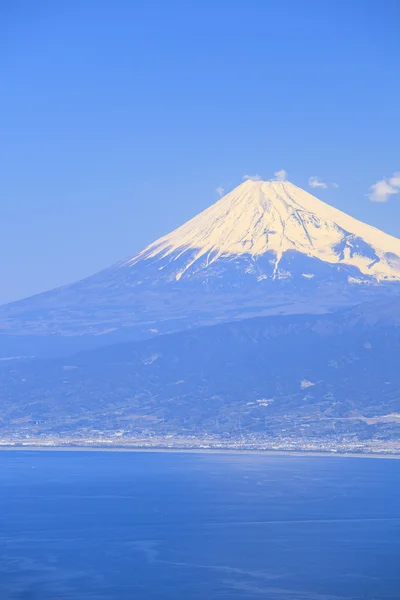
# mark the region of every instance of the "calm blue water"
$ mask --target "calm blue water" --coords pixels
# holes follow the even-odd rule
[[[400,461],[371,459],[263,456],[253,455],[81,452],[0,452],[0,599],[49,600],[86,599],[90,600],[227,599],[310,600],[356,599],[399,600],[400,594]]]

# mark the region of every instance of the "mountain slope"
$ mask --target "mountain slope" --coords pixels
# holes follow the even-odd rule
[[[137,255],[86,279],[0,308],[0,333],[13,336],[10,345],[4,336],[2,347],[24,350],[24,344],[15,343],[15,336],[46,336],[50,340],[64,336],[92,337],[94,342],[131,338],[138,339],[197,326],[263,315],[313,312],[320,313],[355,304],[361,300],[399,293],[400,285],[400,240],[362,223],[326,204],[289,182],[263,182],[247,181],[202,213],[175,231],[153,243]]]
[[[91,438],[108,436],[164,438],[168,436],[201,439],[208,436],[216,440],[251,440],[256,443],[272,443],[281,440],[299,445],[311,442],[334,445],[373,442],[387,448],[400,440],[400,374],[397,363],[400,338],[400,314],[397,301],[380,306],[358,307],[331,315],[301,315],[252,319],[163,336],[150,340],[118,345],[79,354],[64,360],[0,362],[0,400],[3,408],[0,426],[0,437],[51,436]]]
[[[221,257],[248,256],[254,258],[270,252],[273,266],[272,278],[284,275],[278,268],[284,252],[294,251],[328,263],[355,267],[364,275],[380,280],[400,280],[400,240],[367,225],[326,204],[289,182],[274,181],[268,182],[248,180],[212,206],[170,234],[153,243],[136,257],[125,262],[121,266],[133,266],[143,259],[171,257],[172,261],[176,260],[187,250],[195,250],[194,257],[176,272],[177,281],[187,273],[193,272],[195,263],[204,259],[202,266],[208,267]]]

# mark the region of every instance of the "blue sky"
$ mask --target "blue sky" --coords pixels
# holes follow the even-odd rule
[[[81,278],[141,249],[145,244],[166,233],[218,199],[216,188],[232,189],[246,172],[270,179],[275,171],[285,168],[290,180],[344,211],[400,237],[400,194],[391,194],[387,202],[371,202],[367,196],[370,186],[400,170],[400,43],[398,33],[400,3],[396,0],[336,2],[247,0],[157,1],[17,1],[0,6],[0,64],[2,83],[0,110],[1,217],[0,222],[0,302],[9,301]],[[308,188],[310,176],[340,187]]]

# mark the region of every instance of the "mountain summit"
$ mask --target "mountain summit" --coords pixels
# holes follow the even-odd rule
[[[200,325],[261,315],[297,313],[323,313],[367,299],[399,293],[400,287],[400,240],[362,223],[327,204],[287,181],[249,181],[240,185],[213,205],[174,231],[151,244],[138,254],[77,283],[53,290],[0,308],[0,324],[2,332],[9,335],[62,336],[101,336],[106,339],[140,338]]]
[[[220,258],[247,257],[252,261],[268,253],[273,269],[272,278],[290,273],[279,269],[281,260],[286,252],[295,252],[333,265],[354,267],[362,274],[377,280],[400,280],[400,241],[372,227],[362,223],[316,198],[288,181],[257,181],[247,180],[212,206],[173,232],[153,243],[134,258],[124,262],[122,266],[133,266],[141,260],[170,257],[172,261],[179,259],[182,253],[193,250],[193,257],[176,274],[176,280],[201,268],[207,268]]]

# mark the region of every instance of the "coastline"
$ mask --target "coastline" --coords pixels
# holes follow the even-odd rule
[[[63,445],[59,446],[41,445],[6,445],[0,444],[0,451],[9,452],[79,452],[152,453],[205,454],[236,455],[252,455],[270,457],[305,457],[334,458],[393,459],[400,460],[400,454],[390,453],[329,451],[285,450],[257,449],[213,448],[207,448],[195,447],[191,448],[177,447],[121,446],[93,446]]]

